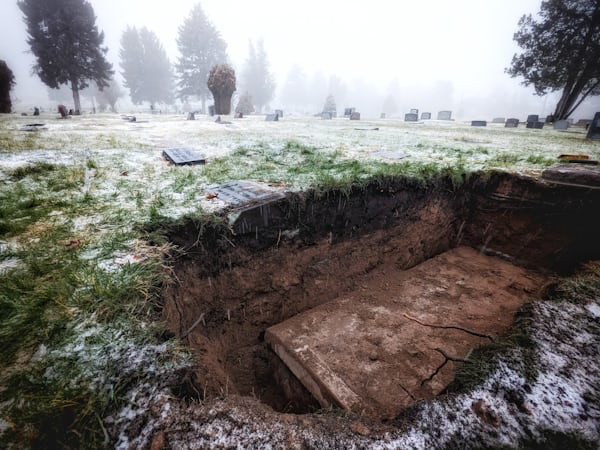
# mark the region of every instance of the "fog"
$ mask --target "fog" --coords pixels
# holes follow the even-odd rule
[[[270,0],[237,1],[227,0],[202,0],[201,4],[205,13],[224,38],[232,65],[239,71],[247,57],[249,39],[255,42],[262,38],[277,85],[276,96],[269,106],[308,113],[318,113],[329,90],[337,89],[336,101],[338,109],[354,106],[366,117],[379,117],[385,101],[391,96],[396,107],[393,115],[400,117],[412,107],[435,114],[442,109],[452,110],[456,119],[489,119],[493,117],[522,117],[532,113],[544,115],[553,111],[557,95],[533,96],[533,89],[522,87],[520,79],[512,79],[503,72],[518,49],[512,38],[522,14],[537,14],[541,0],[436,0],[407,2],[338,0],[289,2]],[[179,0],[168,2],[141,0],[90,0],[96,12],[98,28],[105,32],[105,44],[109,49],[108,57],[119,77],[119,50],[121,34],[127,25],[148,28],[156,33],[173,63],[178,55],[176,40],[179,27],[197,0]],[[17,83],[12,95],[16,110],[38,105],[51,107],[45,86],[30,74],[34,59],[28,52],[27,37],[21,13],[14,0],[1,0],[0,19],[0,59],[5,59],[15,75]],[[304,74],[307,95],[316,98],[311,105],[295,105],[286,94],[285,87],[290,71]],[[574,114],[575,118],[592,116],[600,103],[597,97],[586,101]],[[323,88],[323,79],[328,86],[333,76],[336,86]],[[120,100],[121,108],[131,108],[127,101]]]

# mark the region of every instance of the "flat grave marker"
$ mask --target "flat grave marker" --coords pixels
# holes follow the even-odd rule
[[[175,148],[165,149],[163,152],[163,157],[173,164],[178,165],[190,165],[205,164],[206,161],[204,156],[200,154],[193,149],[189,148],[185,148]]]
[[[478,127],[486,127],[487,125],[487,121],[483,120],[475,120],[471,121],[471,126]]]

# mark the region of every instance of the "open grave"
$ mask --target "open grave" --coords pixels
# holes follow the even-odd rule
[[[458,366],[468,360],[473,349],[488,344],[510,331],[515,317],[523,305],[539,297],[547,281],[555,274],[570,274],[582,262],[599,258],[600,190],[591,184],[529,178],[505,173],[487,173],[472,176],[458,185],[447,177],[424,183],[408,179],[377,179],[347,191],[333,190],[266,194],[259,188],[263,200],[226,206],[221,220],[210,222],[189,221],[170,230],[169,237],[176,249],[173,281],[163,287],[164,317],[169,327],[196,355],[197,363],[190,391],[201,399],[253,396],[277,411],[300,414],[332,407],[374,420],[391,420],[412,404],[445,393]]]

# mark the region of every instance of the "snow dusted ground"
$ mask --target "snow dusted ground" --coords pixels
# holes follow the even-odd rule
[[[53,349],[42,343],[28,364],[43,362],[49,367],[43,376],[50,381],[61,373],[61,365],[76,361],[79,368],[69,382],[112,396],[120,381],[104,371],[108,365],[124,376],[135,376],[137,381],[119,394],[128,400],[120,411],[102,420],[107,442],[115,439],[117,448],[148,448],[152,442],[175,448],[479,448],[483,446],[516,446],[520,439],[539,438],[548,430],[579,434],[591,441],[600,441],[600,412],[598,408],[600,345],[600,304],[597,298],[582,304],[543,302],[534,303],[532,337],[536,345],[536,381],[525,380],[520,370],[520,349],[501,360],[496,371],[475,391],[417,405],[415,424],[405,430],[371,431],[344,429],[348,425],[329,417],[278,415],[251,398],[188,404],[173,397],[170,390],[178,371],[190,363],[182,353],[178,361],[156,364],[165,351],[176,352],[169,344],[150,344],[127,331],[125,324],[104,324],[95,317],[73,314],[72,330],[74,338]],[[584,153],[599,159],[600,147],[584,140],[585,132],[579,128],[561,132],[552,130],[506,129],[495,123],[479,129],[467,123],[431,121],[407,123],[397,120],[350,121],[346,119],[323,120],[311,117],[285,117],[278,122],[266,122],[263,116],[252,116],[221,125],[202,115],[194,122],[175,115],[137,115],[137,123],[124,122],[118,115],[97,115],[61,120],[54,116],[1,118],[0,131],[8,132],[14,146],[0,149],[0,183],[9,183],[7,172],[39,161],[82,168],[81,194],[94,196],[99,206],[67,218],[58,210],[52,216],[52,221],[70,221],[73,235],[86,237],[80,259],[95,262],[109,277],[118,277],[125,267],[134,266],[152,256],[154,251],[134,237],[117,249],[106,249],[111,233],[125,233],[155,213],[172,218],[200,211],[215,211],[224,203],[206,199],[204,189],[212,182],[204,176],[204,166],[176,167],[165,162],[161,151],[171,147],[192,147],[207,156],[207,166],[217,158],[226,158],[240,148],[265,148],[280,155],[287,143],[294,142],[349,159],[459,166],[469,170],[497,169],[537,176],[562,153]],[[19,259],[0,257],[0,274],[20,268]],[[17,236],[1,243],[0,253],[36,236]],[[46,122],[46,129],[35,132],[19,131],[24,124]],[[288,182],[282,189],[307,188],[306,181]],[[275,166],[269,179],[255,181],[277,180],[279,170]],[[0,418],[0,435],[11,426]],[[87,289],[85,276],[80,289]]]

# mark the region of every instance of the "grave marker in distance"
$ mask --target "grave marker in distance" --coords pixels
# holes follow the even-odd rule
[[[587,135],[587,139],[597,140],[600,139],[600,112],[596,112],[594,118],[589,126]]]
[[[519,124],[519,119],[517,118],[508,118],[505,123],[505,128],[517,128]]]
[[[431,113],[429,112],[422,112],[421,115],[421,120],[430,120],[431,118]]]
[[[559,120],[554,122],[554,129],[559,130],[565,130],[569,128],[569,122],[566,120]]]
[[[274,113],[278,115],[278,117],[283,118],[284,114],[283,110],[279,109],[276,109]]]
[[[538,122],[539,120],[539,116],[537,115],[528,115],[526,122],[528,123],[533,122]]]
[[[197,152],[193,149],[189,148],[171,148],[163,151],[163,157],[172,163],[176,165],[188,165],[205,164],[205,157]]]
[[[419,111],[420,110],[413,108],[408,111],[412,114],[417,114],[418,117],[419,112]]]
[[[344,111],[344,117],[349,117],[355,112],[355,108],[353,107],[349,108],[345,108]]]
[[[439,111],[438,113],[437,120],[453,120],[451,119],[452,113],[452,111]]]
[[[404,119],[405,122],[417,122],[418,120],[418,113],[406,113]]]
[[[321,119],[324,120],[330,120],[332,119],[332,115],[331,112],[322,112],[321,115]]]
[[[487,125],[487,121],[483,120],[474,120],[471,122],[471,126],[482,127],[488,126]]]
[[[265,121],[278,121],[279,117],[278,114],[267,114],[265,118]]]
[[[492,123],[505,123],[505,118],[503,117],[497,117],[492,120]]]
[[[543,129],[544,123],[545,122],[540,121],[536,121],[532,122],[528,121],[526,125],[526,128],[533,129]]]
[[[350,120],[360,120],[360,113],[355,111],[350,115]]]

